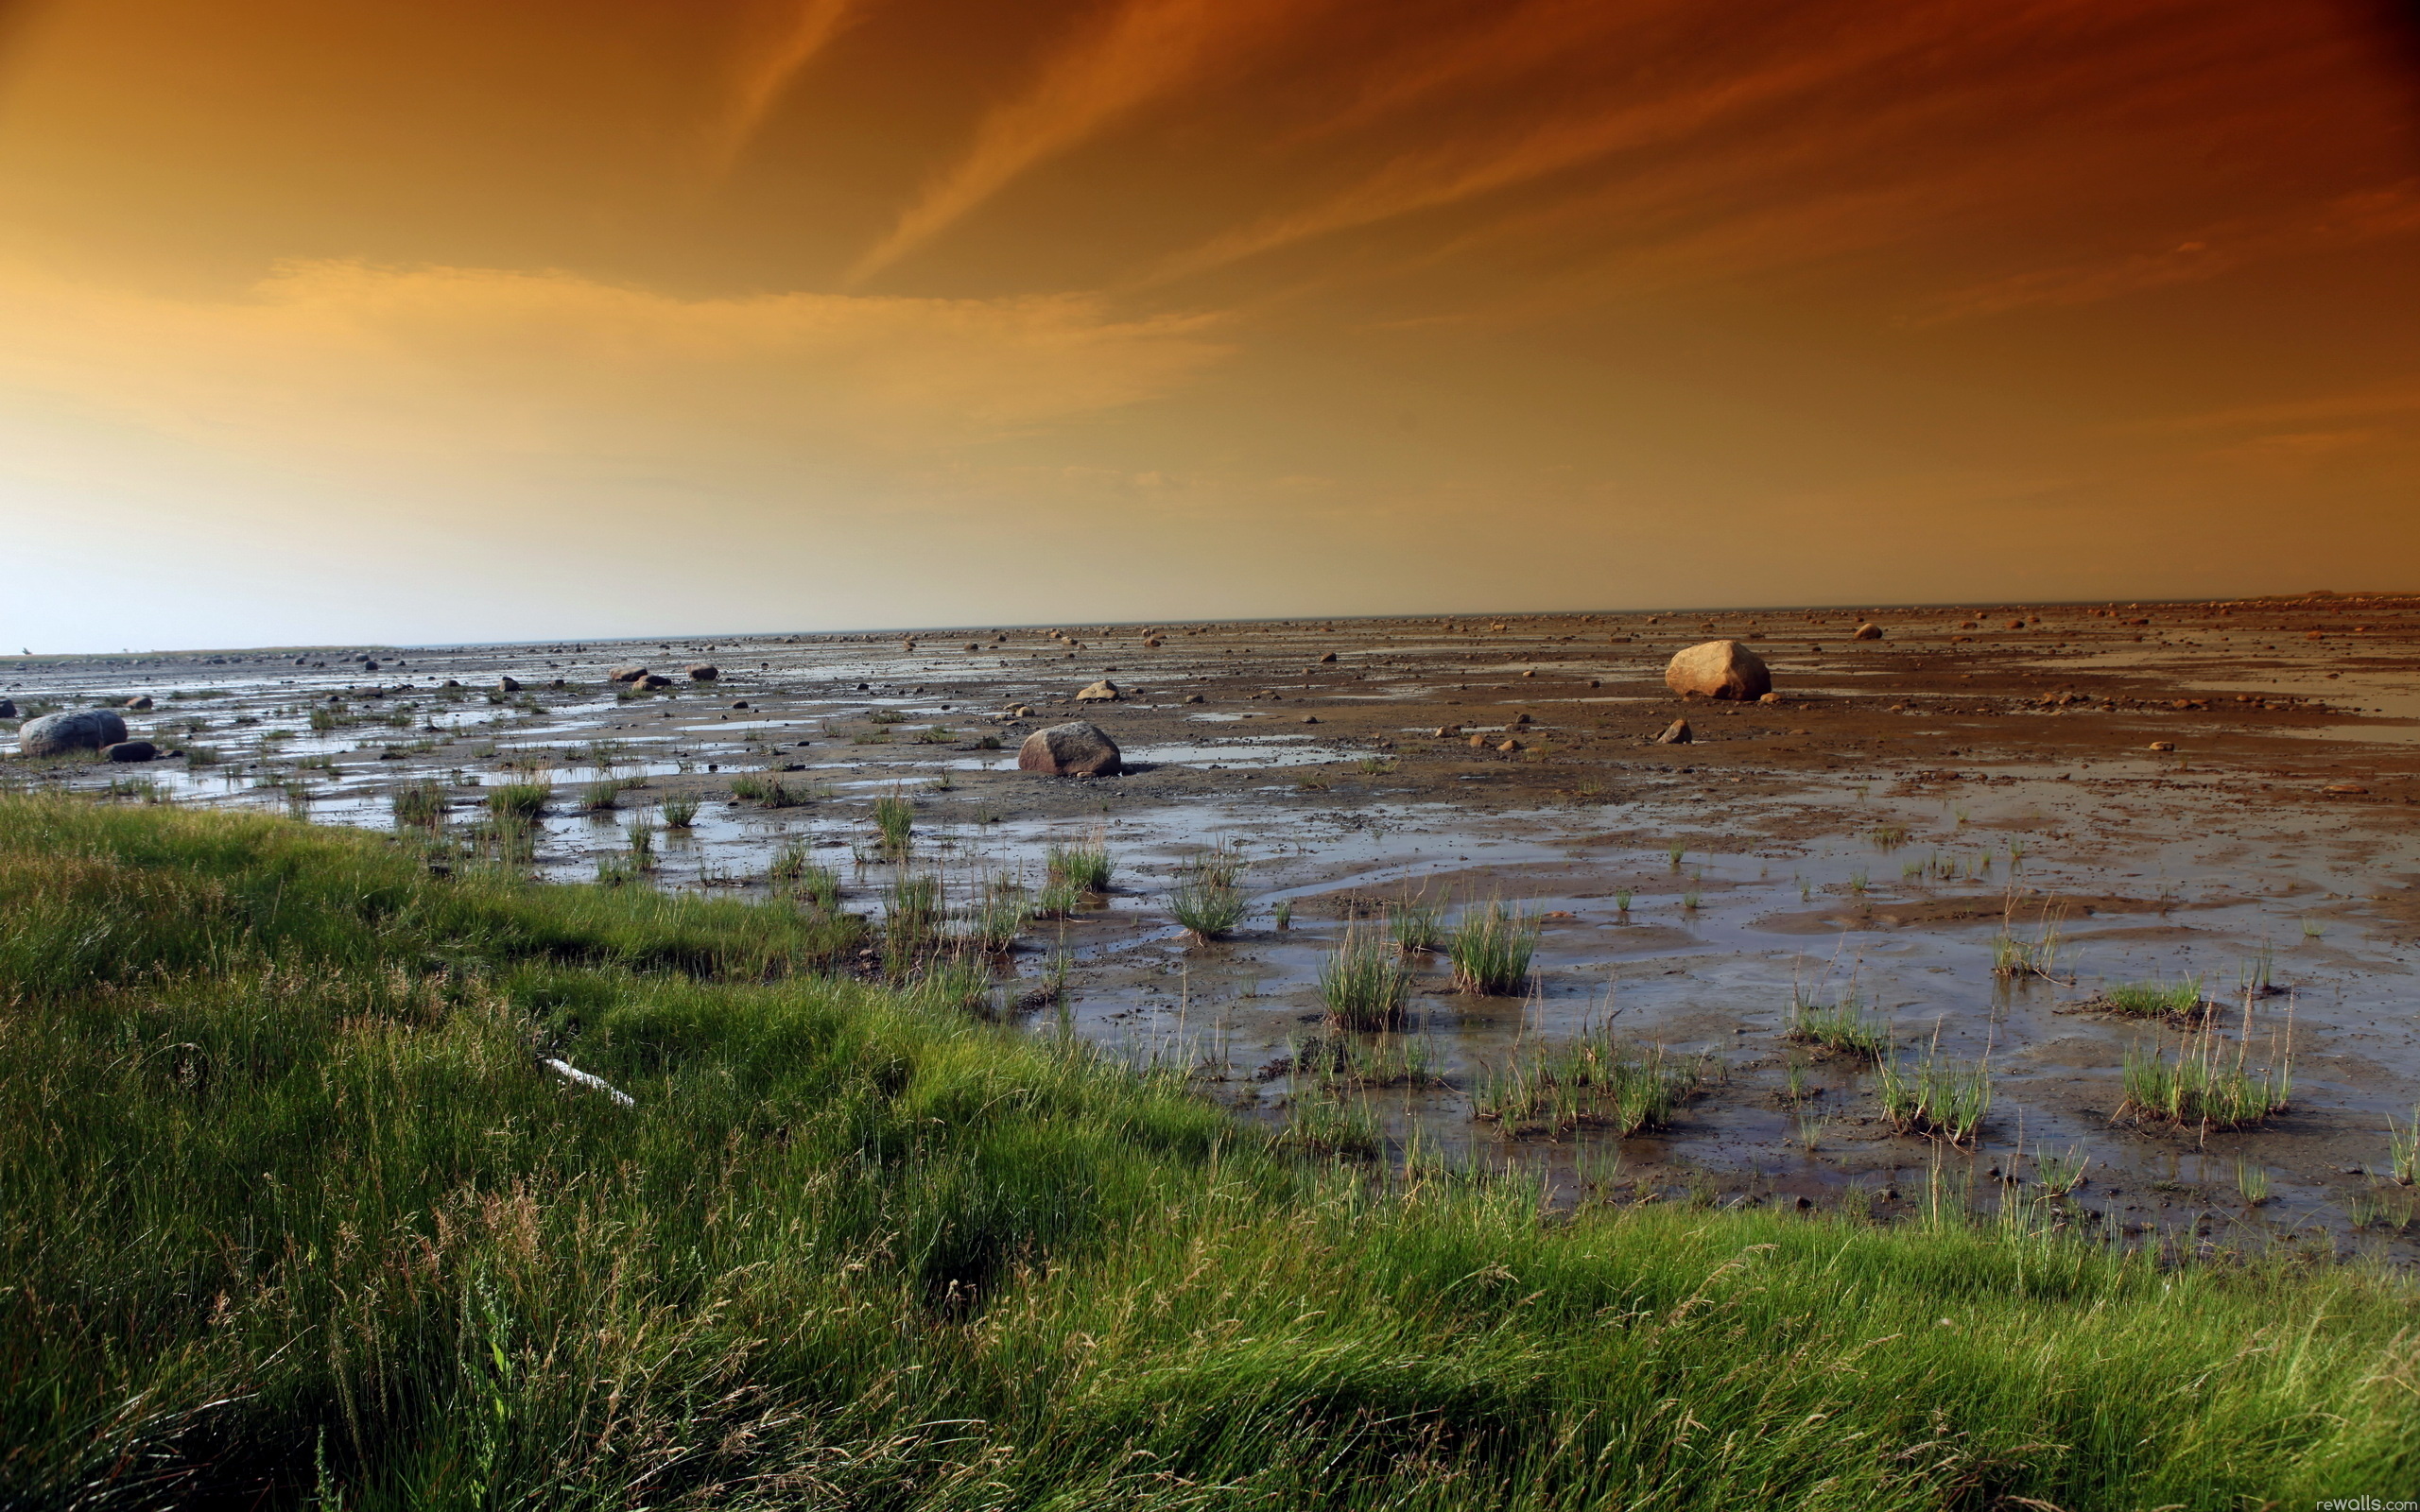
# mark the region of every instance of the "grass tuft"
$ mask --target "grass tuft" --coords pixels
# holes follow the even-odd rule
[[[1389,940],[1362,937],[1349,933],[1322,968],[1318,986],[1330,1023],[1348,1030],[1380,1030],[1399,1025],[1411,989],[1412,976],[1402,949]]]
[[[1526,911],[1508,911],[1500,902],[1492,902],[1481,908],[1465,912],[1447,938],[1446,951],[1453,967],[1452,985],[1456,991],[1494,996],[1510,995],[1526,990],[1541,923]]]

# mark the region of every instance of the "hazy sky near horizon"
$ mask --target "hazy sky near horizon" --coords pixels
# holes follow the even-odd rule
[[[1979,602],[2420,587],[2420,39],[2410,6],[2345,0],[1819,0],[1741,7],[1664,0],[0,0],[0,652],[1702,604]]]

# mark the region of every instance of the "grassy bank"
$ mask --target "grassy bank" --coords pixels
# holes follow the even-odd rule
[[[0,814],[0,1504],[33,1506],[1688,1507],[1734,1497],[1806,1506],[2210,1506],[2375,1493],[2420,1483],[2420,1315],[2402,1283],[2338,1266],[2159,1267],[2078,1241],[1946,1223],[1883,1228],[1834,1218],[1650,1208],[1548,1218],[1517,1182],[1374,1179],[1291,1161],[1174,1084],[819,971],[858,946],[853,925],[819,910],[433,876],[380,838],[271,820],[12,798]],[[631,1094],[628,1108],[544,1072],[560,1056]]]

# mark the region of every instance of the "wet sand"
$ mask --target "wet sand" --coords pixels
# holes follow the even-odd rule
[[[1579,615],[941,631],[915,637],[767,636],[512,647],[371,647],[0,662],[0,692],[32,707],[152,696],[134,732],[204,756],[121,767],[7,762],[11,782],[149,785],[176,801],[285,807],[300,786],[316,818],[386,828],[397,786],[437,776],[467,825],[484,786],[538,776],[560,789],[535,859],[541,875],[579,881],[627,846],[619,825],[684,792],[705,801],[694,832],[665,833],[654,885],[761,891],[775,850],[795,842],[843,871],[846,906],[874,915],[895,869],[872,844],[875,798],[913,797],[919,869],[939,872],[956,898],[1000,875],[1038,881],[1046,845],[1099,835],[1115,857],[1114,891],[1066,923],[1038,924],[1003,966],[1002,1003],[1029,996],[1057,947],[1074,959],[1063,1025],[1119,1054],[1177,1064],[1252,1116],[1287,1120],[1305,1098],[1364,1099],[1395,1147],[1539,1168],[1566,1194],[1908,1207],[1935,1177],[1983,1188],[2049,1150],[2092,1161],[2072,1203],[2126,1227],[2223,1243],[2360,1244],[2409,1261],[2411,1246],[2354,1216],[2412,1196],[2388,1182],[2388,1119],[2411,1120],[2420,1089],[2411,965],[2420,926],[2420,598],[2308,598],[2230,604]],[[1388,902],[1420,895],[1458,906],[1499,898],[1545,916],[1533,989],[1520,998],[1452,994],[1442,963],[1424,958],[1407,1036],[1433,1064],[1426,1085],[1352,1090],[1282,1070],[1322,1025],[1316,973],[1345,932],[1376,928]],[[1473,1089],[1531,1050],[1606,1025],[1632,1045],[1705,1060],[1712,1080],[1661,1134],[1516,1139],[1472,1116]],[[2201,1040],[2190,1025],[2125,1020],[2092,1006],[2109,984],[2199,977],[2231,1059],[2250,1008],[2247,1066],[2292,1065],[2290,1108],[2246,1132],[2160,1129],[2115,1120],[2126,1054]],[[1853,996],[1890,1021],[1902,1051],[1987,1061],[1996,1099],[1971,1148],[1897,1132],[1881,1117],[1869,1067],[1788,1040],[1792,999]],[[1191,858],[1217,845],[1240,850],[1254,908],[1233,940],[1188,943],[1165,898]],[[1675,699],[1661,679],[1672,652],[1716,636],[1741,639],[1772,666],[1776,703]],[[1015,747],[1029,730],[1080,716],[1113,732],[1133,770],[1076,782],[1016,772]],[[2050,976],[1994,974],[1996,936],[2062,940]],[[814,796],[780,810],[733,800],[734,778],[770,773]],[[604,668],[641,662],[677,679],[668,692],[622,700]],[[601,816],[569,812],[587,783],[643,780]],[[1128,696],[1079,705],[1073,694],[1104,677]],[[1684,716],[1694,744],[1649,744]],[[682,676],[698,660],[721,668],[711,684]]]

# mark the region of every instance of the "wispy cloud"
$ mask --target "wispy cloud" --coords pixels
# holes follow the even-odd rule
[[[39,395],[160,435],[257,455],[325,457],[345,468],[366,458],[419,458],[441,466],[599,465],[616,456],[711,472],[735,455],[836,461],[923,456],[1035,430],[1163,393],[1225,353],[1205,316],[1120,319],[1087,298],[936,300],[799,293],[689,300],[556,272],[316,262],[289,264],[240,300],[181,300],[117,290],[0,267],[1,392]]]
[[[857,260],[847,276],[853,286],[872,277],[949,227],[1033,166],[1083,143],[1139,107],[1222,68],[1303,18],[1305,0],[1126,0],[1098,26],[1083,31],[1050,58],[1029,89],[984,117],[967,152],[928,184],[890,232]]]
[[[2141,251],[2114,259],[2030,271],[1940,295],[1923,302],[1910,318],[1910,324],[1932,325],[1993,316],[2026,307],[2083,305],[2166,286],[2215,278],[2255,263],[2420,233],[2420,179],[2408,180],[2305,209],[2258,224],[2232,223],[2206,229],[2162,249]]]
[[[1494,194],[1634,150],[1670,146],[1739,116],[1798,96],[1888,57],[1908,45],[1905,32],[1876,26],[1831,48],[1794,53],[1711,78],[1698,78],[1657,92],[1642,87],[1609,106],[1595,101],[1475,140],[1456,140],[1394,156],[1369,174],[1311,204],[1262,218],[1166,260],[1146,278],[1150,284],[1187,277],[1290,245]],[[1520,44],[1508,49],[1508,62],[1527,57],[1533,49]],[[1405,86],[1417,94],[1429,87],[1424,77]]]
[[[794,77],[872,4],[873,0],[777,0],[762,9],[745,36],[722,107],[709,127],[708,146],[712,168],[717,173],[728,172],[755,137]]]

